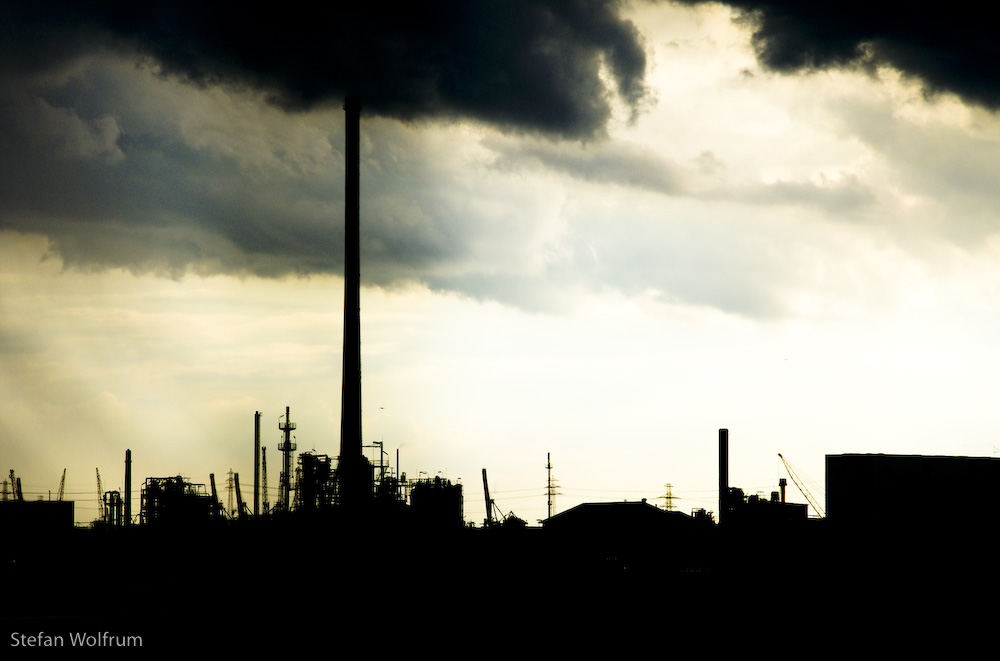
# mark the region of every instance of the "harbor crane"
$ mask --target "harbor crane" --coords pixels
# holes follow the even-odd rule
[[[796,485],[807,501],[820,518],[825,518],[825,511],[812,496],[805,484],[782,454],[778,452],[778,456],[782,461],[786,470],[795,485]]]
[[[10,469],[9,475],[10,473],[11,488],[13,496],[13,500],[19,501],[23,501],[23,494],[21,490],[20,478],[16,477],[13,469]]]
[[[489,492],[487,476],[487,472],[484,467],[482,470],[482,476],[484,489],[486,512],[486,517],[484,523],[485,528],[493,525],[492,511],[493,509],[493,502],[490,497]]]
[[[98,506],[98,517],[101,521],[105,520],[105,509],[102,483],[99,471],[99,468],[95,468],[97,484]]]
[[[504,514],[502,510],[496,505],[495,500],[490,497],[486,470],[484,467],[482,471],[485,501],[486,507],[486,517],[484,521],[484,527],[501,526],[516,524],[524,525],[524,522],[511,512]],[[494,512],[497,514],[495,517]]]

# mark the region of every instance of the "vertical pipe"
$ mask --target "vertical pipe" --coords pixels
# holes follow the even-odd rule
[[[131,454],[131,450],[127,448],[125,462],[125,488],[124,511],[124,520],[125,526],[131,526],[132,522],[131,511],[131,465],[132,461]]]
[[[728,500],[728,429],[720,429],[719,434],[719,522],[720,526],[726,516],[726,511]]]
[[[255,518],[259,515],[260,489],[259,491],[260,469],[260,425],[261,413],[256,410],[254,420],[254,472],[253,495],[253,515]]]

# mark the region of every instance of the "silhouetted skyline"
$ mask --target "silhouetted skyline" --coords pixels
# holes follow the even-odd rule
[[[752,493],[776,489],[781,452],[812,479],[822,480],[824,455],[848,451],[993,456],[992,378],[997,360],[995,188],[997,122],[990,90],[973,76],[979,42],[918,41],[913,35],[833,22],[834,46],[813,39],[812,18],[788,14],[789,32],[778,35],[779,13],[741,22],[725,4],[591,3],[526,2],[502,17],[484,5],[440,4],[437,14],[384,16],[371,4],[347,18],[225,17],[147,5],[126,17],[102,9],[6,3],[0,23],[0,279],[0,469],[15,468],[32,498],[55,492],[64,468],[80,522],[95,518],[95,466],[111,489],[121,488],[123,449],[133,449],[135,476],[183,475],[199,483],[229,471],[252,475],[252,415],[261,410],[271,489],[277,487],[279,417],[292,406],[298,448],[336,456],[339,447],[342,309],[344,93],[363,94],[361,190],[363,437],[394,453],[409,476],[441,474],[466,485],[468,521],[483,520],[476,484],[486,466],[497,505],[533,523],[546,515],[545,456],[551,452],[559,512],[583,501],[661,499],[670,483],[678,510],[712,509],[716,496],[714,432],[719,426],[739,430],[731,481]],[[336,54],[318,62],[328,43],[368,54],[353,68]],[[955,69],[928,69],[943,50],[956,53]],[[868,38],[875,46],[863,63],[851,57]],[[347,42],[335,38],[348,23],[358,26]],[[919,36],[929,29],[917,20],[904,26]],[[256,38],[269,28],[283,33],[272,42]]]

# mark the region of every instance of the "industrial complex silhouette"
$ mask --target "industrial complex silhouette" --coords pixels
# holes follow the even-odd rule
[[[180,476],[147,477],[141,482],[138,513],[132,513],[131,451],[125,449],[125,494],[98,488],[102,513],[91,527],[74,526],[74,503],[65,499],[26,500],[11,469],[0,502],[1,617],[11,632],[64,636],[83,630],[144,637],[144,646],[193,651],[206,640],[242,640],[242,649],[291,648],[296,631],[311,630],[311,640],[358,635],[374,646],[380,636],[406,644],[422,636],[481,640],[482,631],[509,628],[489,611],[499,603],[515,603],[526,619],[540,617],[553,627],[589,614],[597,624],[570,637],[639,628],[636,618],[660,624],[709,617],[726,633],[753,627],[759,616],[740,610],[763,594],[784,593],[781,619],[789,629],[840,613],[843,601],[851,599],[850,614],[884,618],[890,602],[895,613],[947,599],[959,585],[975,584],[991,594],[992,535],[1000,512],[1000,459],[880,454],[827,455],[825,504],[787,502],[784,479],[770,496],[750,495],[729,484],[729,430],[718,431],[719,483],[717,511],[676,512],[640,501],[587,503],[550,515],[536,527],[514,517],[495,517],[483,469],[487,514],[482,526],[465,523],[462,485],[440,478],[409,479],[393,465],[365,458],[361,433],[359,139],[360,99],[347,97],[344,337],[340,455],[336,458],[305,451],[296,457],[290,408],[283,415],[278,503],[269,503],[265,452],[260,443],[260,413],[255,411],[253,496],[244,502],[238,474],[230,476],[236,507],[223,506],[212,474],[206,486]],[[815,609],[802,605],[806,583],[810,593],[823,595]],[[930,488],[934,497],[917,501],[914,495]]]

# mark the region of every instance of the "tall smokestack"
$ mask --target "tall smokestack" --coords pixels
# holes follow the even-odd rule
[[[728,429],[719,429],[719,514],[718,519],[720,526],[724,521],[728,500]]]
[[[346,123],[345,232],[345,269],[341,443],[338,471],[341,504],[352,505],[371,496],[371,473],[362,451],[361,373],[360,346],[360,202],[359,186],[360,174],[359,157],[361,104],[358,96],[349,96],[345,99]]]
[[[131,517],[131,465],[132,461],[131,454],[131,450],[127,448],[125,462],[125,488],[124,511],[124,518],[125,526],[131,526],[132,522]]]
[[[253,517],[259,516],[260,488],[259,480],[260,474],[260,425],[261,413],[255,410],[254,423],[254,474],[253,497]]]

